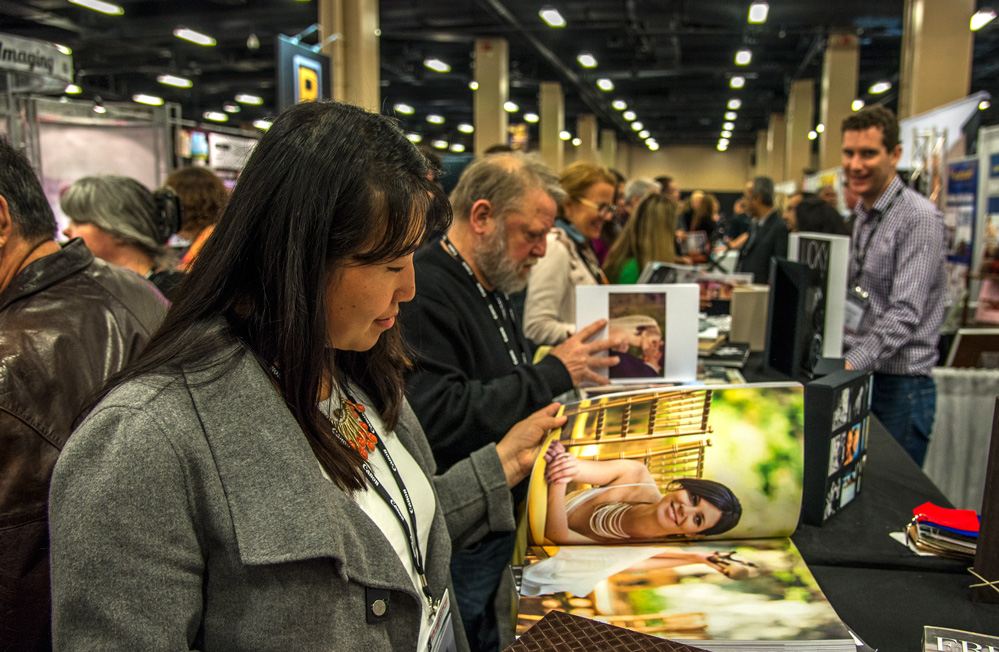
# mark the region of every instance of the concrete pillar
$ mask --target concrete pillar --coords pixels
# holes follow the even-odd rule
[[[824,57],[822,78],[819,122],[826,128],[819,136],[818,169],[823,170],[841,166],[841,122],[852,113],[852,101],[858,97],[857,91],[859,58],[858,38],[855,34],[835,33],[829,36]]]
[[[557,82],[541,82],[539,94],[540,119],[539,126],[540,154],[545,163],[557,174],[562,170],[564,161],[563,142],[559,137],[560,132],[564,130],[564,97],[561,84]]]
[[[374,112],[380,112],[379,0],[320,0],[318,14],[320,26],[320,37],[324,41],[334,34],[339,35],[336,39],[324,45],[322,51],[331,57],[332,95],[334,99],[353,104]]]
[[[481,38],[475,40],[475,81],[479,84],[473,95],[474,127],[474,152],[481,153],[491,146],[508,143],[508,115],[504,108],[504,104],[509,98],[508,64],[509,58],[507,41],[502,38]]]
[[[906,0],[905,5],[898,106],[900,119],[917,115],[965,97],[970,91],[974,34],[969,29],[970,18],[976,11],[976,0]]]
[[[769,123],[767,139],[767,172],[765,176],[771,177],[775,182],[780,183],[785,180],[785,158],[786,126],[784,114],[771,114]]]
[[[616,131],[613,129],[603,129],[600,133],[600,164],[606,167],[616,167],[617,145]]]
[[[811,142],[808,138],[808,134],[814,127],[814,80],[793,80],[790,90],[786,115],[786,131],[784,181],[791,180],[799,183],[803,176],[803,171],[810,166]]]
[[[599,165],[600,159],[598,145],[598,132],[596,115],[590,114],[579,114],[577,117],[577,136],[581,142],[578,148],[577,160],[587,161]]]
[[[756,157],[754,176],[771,176],[769,165],[768,140],[768,130],[758,130],[755,153]]]

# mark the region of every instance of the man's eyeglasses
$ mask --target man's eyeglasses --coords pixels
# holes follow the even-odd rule
[[[605,203],[598,204],[590,200],[583,198],[575,198],[577,202],[583,205],[595,210],[600,214],[610,214],[614,213],[615,209],[613,205]]]

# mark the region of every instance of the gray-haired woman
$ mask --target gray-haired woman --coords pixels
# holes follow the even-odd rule
[[[65,190],[60,201],[62,210],[70,220],[69,226],[62,232],[69,238],[81,238],[96,257],[132,270],[146,277],[170,300],[184,273],[172,271],[165,263],[165,243],[180,227],[180,207],[175,194],[169,190],[161,190],[153,193],[134,178],[112,175],[82,177]]]

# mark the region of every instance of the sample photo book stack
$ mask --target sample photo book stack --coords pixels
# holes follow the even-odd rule
[[[798,523],[802,497],[804,418],[804,390],[796,383],[717,387],[666,387],[606,395],[562,406],[568,423],[553,432],[532,473],[527,506],[520,529],[523,553],[517,621],[519,635],[553,611],[560,611],[711,650],[856,650],[854,639],[826,599],[789,537]]]

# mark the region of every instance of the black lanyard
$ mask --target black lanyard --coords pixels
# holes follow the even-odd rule
[[[507,346],[509,356],[514,366],[529,363],[526,345],[517,337],[517,330],[514,325],[516,317],[512,305],[508,307],[498,291],[488,292],[475,275],[473,271],[445,234],[441,240],[446,249],[453,259],[460,264],[477,289],[496,326],[504,342]],[[520,355],[519,359],[514,348],[515,343],[520,350]],[[511,333],[508,333],[504,322],[509,323]]]
[[[408,518],[374,473],[367,461],[363,463],[362,468],[374,490],[393,511],[407,537],[412,561],[422,585],[422,590],[429,602],[432,618],[440,602],[434,598],[427,581],[423,556],[419,543],[416,515],[410,495],[390,453],[363,411],[358,409],[357,413],[371,433],[375,435],[377,448],[381,452],[404,499],[408,514]],[[333,431],[342,443],[349,448],[349,445],[331,418],[334,427]],[[359,405],[345,389],[344,394],[347,400]]]
[[[896,193],[888,204],[884,209],[879,211],[866,241],[862,252],[860,251],[859,240],[859,232],[854,245],[855,269],[851,284],[851,286],[856,286],[862,274],[868,251],[876,233],[882,222],[884,217],[893,206],[904,191],[904,184]]]

